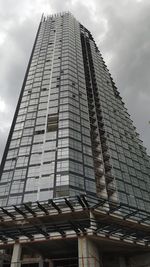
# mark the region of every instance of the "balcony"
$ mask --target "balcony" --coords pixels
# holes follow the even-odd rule
[[[97,161],[99,160],[96,161],[94,157],[94,167],[95,169],[99,168],[97,169],[101,168],[102,164],[102,161],[101,160]]]
[[[110,159],[110,157],[109,153],[105,152],[103,154],[104,161],[106,161]]]
[[[88,88],[87,95],[88,101],[92,102],[91,101],[93,102],[93,95],[91,89],[92,88]]]
[[[91,131],[91,136],[92,140],[97,138],[98,137],[98,133],[95,131]],[[99,141],[99,140],[98,139],[98,141]]]
[[[104,189],[105,189],[105,184],[97,183],[96,186],[97,190],[101,190],[100,191]]]
[[[100,134],[102,135],[106,134],[104,133],[106,132],[104,127],[100,127],[102,128],[99,128]]]
[[[110,183],[107,185],[107,189],[109,194],[113,194],[116,190],[116,188],[114,184],[115,183]]]
[[[101,113],[102,111],[100,107],[101,107],[101,106],[99,101],[95,103],[96,107],[96,109],[100,111]]]
[[[89,114],[90,116],[94,116],[95,112],[96,111],[90,110],[89,109]]]
[[[101,152],[101,148],[100,144],[98,144],[95,149],[94,152],[95,154],[99,154]]]
[[[88,101],[88,105],[90,110],[93,110],[94,108],[93,98],[92,100],[91,97],[89,100],[91,101]]]
[[[105,166],[105,170],[106,172],[111,170],[112,169],[112,165],[107,161],[106,160],[104,164]]]
[[[96,146],[100,144],[100,142],[99,138],[96,138],[92,139],[92,145],[96,145]]]
[[[104,136],[101,136],[100,140],[101,138],[101,142],[102,144],[106,142],[107,138],[103,135]]]
[[[95,172],[96,176],[101,177],[104,175],[104,169],[101,167],[99,167],[95,169]]]
[[[97,117],[98,121],[100,121],[104,118],[103,117],[101,113],[101,110],[96,108],[97,112]]]
[[[96,117],[90,117],[90,122],[92,125],[97,127],[96,121]]]
[[[100,129],[104,127],[104,121],[102,120],[100,121],[98,121],[98,125]]]
[[[105,178],[107,183],[111,183],[114,179],[114,176],[112,174],[108,173],[105,175]]]
[[[94,85],[93,88],[94,92],[98,92],[98,88],[97,85]]]
[[[102,151],[104,152],[108,150],[108,146],[106,144],[102,144]]]
[[[95,149],[93,149],[92,153],[94,160],[95,161],[100,158],[101,158],[101,154],[98,150],[98,152],[95,151]]]

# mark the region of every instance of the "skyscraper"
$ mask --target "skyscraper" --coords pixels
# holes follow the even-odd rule
[[[149,216],[144,211],[150,212],[150,170],[149,159],[129,116],[120,95],[90,32],[75,19],[69,12],[47,17],[42,17],[33,48],[13,121],[1,165],[0,196],[0,204],[5,215],[13,219],[14,213],[9,214],[9,208],[15,207],[15,211],[25,218],[29,216],[19,207],[23,207],[36,218],[36,208],[34,211],[34,203],[38,203],[38,208],[46,214],[46,208],[39,203],[49,202],[61,214],[60,205],[65,199],[65,204],[74,212],[74,207],[68,199],[77,199],[82,208],[89,208],[87,198],[93,201],[103,201],[105,211],[110,209],[126,216],[131,217],[125,212],[125,208],[134,215],[132,219],[137,220],[135,216],[140,210],[144,212],[137,216],[143,219]],[[89,252],[84,252],[84,263],[79,256],[79,266],[101,266],[96,256],[100,253],[89,244]],[[72,223],[74,230],[78,235],[78,227],[84,233],[85,228],[92,228],[87,221],[82,225],[82,217],[76,215],[79,221],[80,227]],[[39,230],[35,234],[42,234],[48,239],[49,232],[37,226]],[[32,240],[34,235],[22,229],[21,236],[24,235]],[[65,230],[57,226],[53,232],[57,230],[65,237]],[[2,241],[8,234],[6,229],[2,236]],[[63,266],[76,266],[69,263],[63,263]],[[88,246],[79,242],[79,248]],[[9,238],[13,239],[15,234],[10,233]],[[118,261],[115,266],[124,266]],[[105,228],[112,224],[105,222]],[[57,261],[54,266],[61,266]],[[94,224],[99,224],[94,218]],[[112,232],[117,228],[112,226]],[[96,255],[93,261],[92,255]]]

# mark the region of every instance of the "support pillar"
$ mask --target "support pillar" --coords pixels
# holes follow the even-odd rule
[[[119,267],[127,267],[125,260],[125,258],[121,256],[119,258]]]
[[[54,267],[54,265],[52,261],[53,260],[49,260],[49,267]]]
[[[99,258],[99,254],[97,249],[94,243],[86,237],[78,237],[78,253],[79,263],[79,267],[101,267]]]
[[[139,254],[135,256],[130,257],[129,260],[129,266],[132,267],[150,267],[150,253],[145,253],[143,254],[139,255],[141,254]]]
[[[21,252],[22,248],[20,244],[19,243],[15,243],[17,244],[14,244],[12,257],[11,260],[11,267],[21,267]]]
[[[0,267],[3,267],[3,259],[0,259]]]
[[[41,256],[39,262],[39,267],[43,267],[43,258]]]

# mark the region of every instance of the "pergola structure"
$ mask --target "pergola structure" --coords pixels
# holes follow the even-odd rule
[[[3,251],[3,264],[10,264],[17,267],[22,263],[27,264],[37,263],[41,264],[41,259],[45,259],[45,264],[50,264],[49,260],[53,260],[53,264],[63,258],[66,261],[76,262],[77,257],[82,267],[82,251],[85,245],[85,240],[90,240],[96,244],[103,251],[114,251],[121,250],[130,254],[136,251],[142,252],[149,251],[150,243],[150,213],[144,210],[137,209],[133,207],[120,203],[113,202],[106,199],[95,198],[90,196],[81,195],[74,197],[59,198],[42,202],[26,203],[20,205],[10,206],[4,208],[0,207],[0,246]],[[21,247],[24,255],[27,255],[29,250],[38,251],[39,257],[25,257],[21,256]],[[93,257],[93,265],[83,265],[93,267],[98,266],[96,262],[96,258]],[[13,256],[18,261],[13,263]],[[79,253],[75,254],[78,249],[75,248],[79,248]],[[68,266],[77,266],[79,265],[65,265]],[[55,264],[50,266],[60,266]]]

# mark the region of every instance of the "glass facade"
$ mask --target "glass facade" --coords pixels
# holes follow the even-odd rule
[[[149,159],[140,141],[127,111],[108,70],[90,32],[77,21],[71,14],[67,13],[42,18],[35,42],[12,126],[2,161],[0,188],[0,206],[20,204],[19,203],[45,200],[57,197],[70,196],[82,194],[89,194],[122,202],[140,208],[150,209],[150,170]]]

